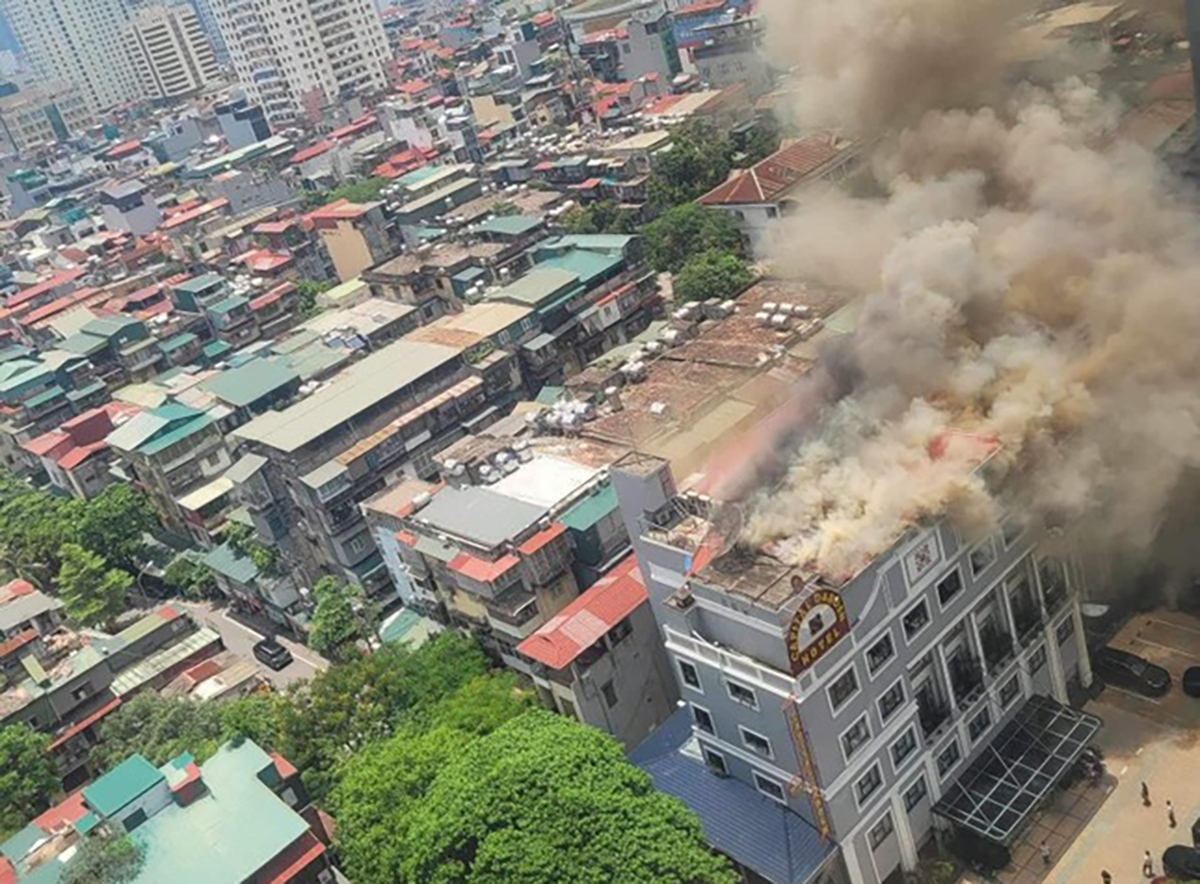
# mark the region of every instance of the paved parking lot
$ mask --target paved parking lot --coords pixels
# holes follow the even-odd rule
[[[1169,669],[1174,681],[1171,691],[1162,699],[1149,699],[1111,686],[1085,708],[1105,721],[1096,741],[1105,753],[1110,776],[1102,802],[1074,840],[1060,845],[1065,839],[1051,838],[1052,865],[1047,869],[1034,862],[1038,833],[1067,833],[1073,815],[1080,815],[1080,805],[1062,797],[1036,817],[1033,828],[1013,851],[1022,860],[1019,877],[1022,883],[1040,880],[1046,884],[1099,884],[1103,868],[1112,873],[1114,883],[1143,882],[1142,861],[1144,851],[1150,850],[1158,874],[1162,851],[1173,843],[1190,843],[1190,828],[1200,811],[1200,701],[1185,696],[1178,685],[1184,668],[1200,664],[1200,617],[1166,611],[1136,616],[1109,644],[1138,654]],[[1178,827],[1169,828],[1165,803],[1168,799],[1175,805]],[[1150,787],[1151,805],[1143,806],[1139,787],[1144,780]]]

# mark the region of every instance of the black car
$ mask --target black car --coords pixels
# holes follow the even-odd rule
[[[1162,857],[1163,870],[1166,875],[1184,881],[1188,881],[1200,879],[1200,849],[1181,845],[1174,845],[1167,848]]]
[[[1171,683],[1171,676],[1167,670],[1136,655],[1116,649],[1106,647],[1098,651],[1092,658],[1093,671],[1103,679],[1105,683],[1125,688],[1152,697],[1161,696],[1169,690]]]
[[[294,660],[290,651],[270,636],[260,641],[253,646],[253,653],[255,658],[272,670],[278,671],[284,668]]]
[[[1181,685],[1184,693],[1191,697],[1200,697],[1200,667],[1189,667],[1184,672],[1181,681]]]

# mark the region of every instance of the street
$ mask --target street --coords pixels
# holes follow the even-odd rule
[[[210,602],[196,602],[174,601],[172,605],[188,612],[199,624],[208,626],[220,635],[226,648],[244,658],[254,660],[252,648],[264,635],[230,616],[227,609],[215,606]],[[281,689],[295,682],[309,678],[328,667],[329,663],[314,651],[280,634],[276,639],[293,654],[293,662],[277,673],[259,663],[259,667],[265,676],[276,688]]]

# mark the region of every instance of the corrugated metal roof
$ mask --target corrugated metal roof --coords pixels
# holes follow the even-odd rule
[[[420,519],[432,529],[456,536],[490,549],[521,535],[547,513],[545,508],[514,499],[485,488],[474,486],[460,488],[449,486],[440,491],[420,512]]]
[[[683,707],[631,753],[629,761],[650,775],[656,789],[679,799],[698,816],[708,841],[714,848],[774,884],[805,884],[838,848],[835,842],[822,840],[816,829],[796,813],[737,779],[718,776],[706,769],[693,734],[689,710]]]
[[[207,627],[202,627],[176,644],[151,655],[140,663],[121,672],[113,681],[111,687],[114,694],[120,697],[124,697],[139,689],[148,682],[208,647],[221,642],[220,635]]]

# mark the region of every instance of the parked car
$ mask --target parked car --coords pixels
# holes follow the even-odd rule
[[[1185,694],[1192,697],[1200,697],[1200,667],[1190,667],[1184,671],[1181,681],[1181,685]]]
[[[1093,670],[1108,684],[1125,688],[1152,697],[1163,695],[1170,689],[1171,677],[1167,670],[1140,657],[1126,651],[1105,647],[1094,654],[1092,660]]]
[[[1171,877],[1184,881],[1200,880],[1200,849],[1181,845],[1174,845],[1167,848],[1162,857],[1162,864],[1164,873]]]
[[[253,653],[256,659],[274,671],[278,671],[284,668],[293,661],[293,656],[287,648],[280,644],[272,637],[267,637],[257,643],[253,647]]]

